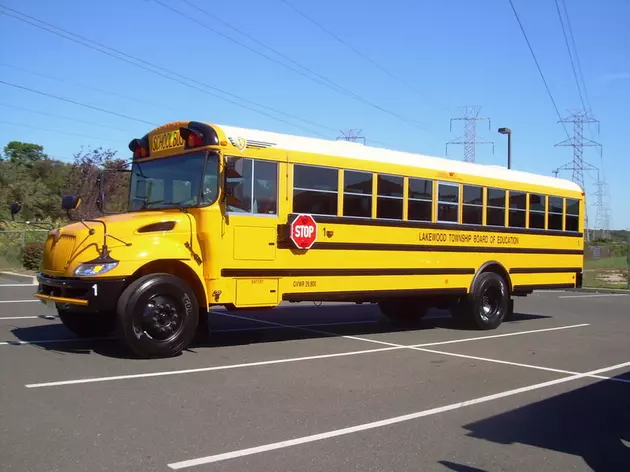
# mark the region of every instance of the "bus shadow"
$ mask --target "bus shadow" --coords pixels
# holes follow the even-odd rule
[[[630,470],[630,384],[605,380],[601,380],[556,396],[463,426],[470,431],[467,436],[504,445],[520,444],[548,450],[581,458],[590,469],[596,472]],[[628,381],[629,377],[627,372],[613,378]],[[575,383],[593,380],[580,380]]]
[[[479,332],[462,325],[449,316],[448,312],[435,310],[428,313],[426,318],[414,323],[398,324],[393,322],[381,315],[377,307],[366,305],[353,305],[291,306],[281,306],[272,310],[228,312],[224,310],[213,310],[209,316],[210,334],[207,339],[195,340],[187,350],[189,352],[200,352],[206,348],[234,346],[348,336],[360,336],[417,331],[429,331],[433,329]],[[19,342],[27,343],[45,350],[73,354],[87,354],[94,353],[108,357],[134,359],[133,355],[112,336],[95,339],[79,339],[59,322],[44,325],[12,328],[11,332]],[[550,317],[519,312],[512,320],[503,322],[507,325]]]

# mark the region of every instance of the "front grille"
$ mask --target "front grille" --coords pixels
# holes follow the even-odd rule
[[[58,241],[55,244],[53,237],[49,237],[46,243],[43,261],[43,267],[48,270],[61,271],[65,270],[74,249],[75,241],[75,237],[70,235],[61,235]]]

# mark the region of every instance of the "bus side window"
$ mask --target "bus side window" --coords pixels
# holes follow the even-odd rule
[[[572,199],[566,198],[566,204],[565,227],[566,231],[571,231],[575,232],[579,231],[579,216],[580,212],[579,209],[579,199]]]
[[[269,214],[273,215],[277,214],[278,172],[278,166],[276,162],[253,160],[253,212],[257,214]]]
[[[235,212],[240,213],[244,212],[251,213],[252,187],[252,160],[248,159],[228,156],[226,160],[235,166],[231,172],[232,176],[227,177],[228,182],[234,185],[233,190],[233,195],[228,196],[226,200],[226,210],[229,212]]]
[[[548,199],[548,230],[563,230],[563,198],[561,197],[550,196]]]
[[[487,193],[486,225],[495,226],[505,226],[505,201],[506,195],[505,190],[492,188],[488,188]]]
[[[536,194],[529,194],[529,228],[536,229],[545,229],[545,208],[546,204],[544,195]]]
[[[509,196],[509,226],[514,227],[525,228],[526,224],[526,210],[527,194],[524,192],[514,191],[510,191]]]

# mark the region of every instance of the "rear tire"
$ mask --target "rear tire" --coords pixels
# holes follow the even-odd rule
[[[452,309],[452,314],[455,319],[459,321],[465,321],[471,324],[478,329],[485,330],[489,330],[496,329],[504,320],[509,313],[511,302],[507,283],[503,277],[493,272],[485,272],[478,275],[471,293],[466,297],[461,299]]]
[[[137,356],[145,358],[170,357],[177,355],[189,345],[195,336],[199,320],[199,308],[193,289],[180,278],[167,273],[158,273],[144,276],[134,281],[125,289],[118,302],[117,310],[119,330],[123,340]]]
[[[115,313],[103,312],[97,313],[81,312],[62,309],[58,309],[58,314],[60,319],[66,328],[75,334],[80,337],[97,337],[110,335],[116,329],[116,318]]]

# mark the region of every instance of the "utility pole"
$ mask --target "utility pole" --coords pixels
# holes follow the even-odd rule
[[[490,141],[477,141],[476,130],[476,122],[482,120],[488,120],[488,129],[490,129],[490,119],[488,118],[479,116],[481,106],[466,106],[462,107],[462,117],[451,118],[450,123],[450,130],[452,133],[452,125],[453,121],[464,121],[464,137],[459,137],[446,143],[446,155],[448,155],[448,145],[451,144],[464,145],[464,162],[475,162],[476,146],[483,144],[492,144],[494,153],[494,142]]]
[[[366,139],[363,135],[361,137],[362,129],[350,129],[346,130],[341,130],[341,135],[336,138],[336,140],[343,140],[353,142],[355,142],[359,140],[363,140],[363,144],[366,145]]]
[[[579,109],[573,111],[571,116],[560,121],[557,123],[569,123],[573,124],[573,137],[556,144],[555,146],[573,147],[573,157],[572,161],[558,168],[558,170],[572,170],[572,180],[582,188],[585,194],[586,199],[586,190],[584,182],[584,171],[599,171],[596,167],[584,160],[584,147],[599,147],[601,157],[601,144],[584,137],[584,124],[598,123],[598,133],[599,131],[599,121],[588,116],[588,110]],[[588,218],[588,212],[585,208],[585,218],[586,240],[589,241]]]

